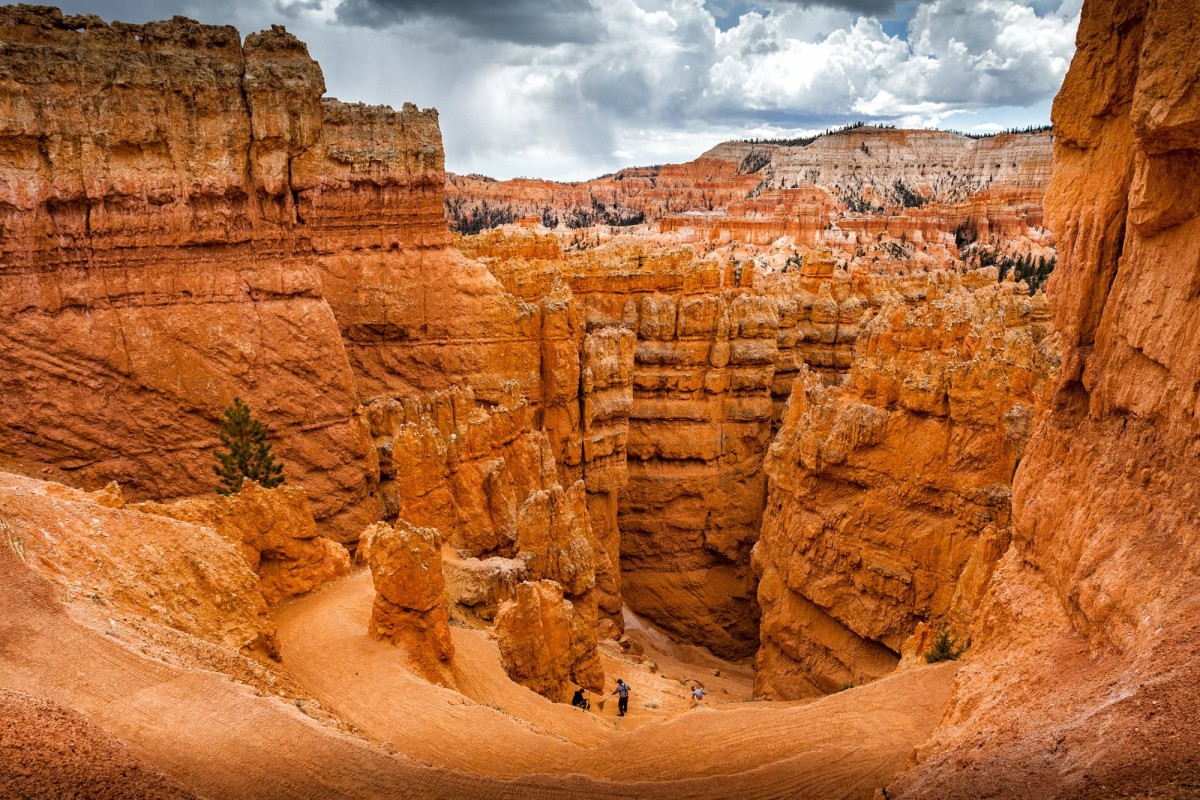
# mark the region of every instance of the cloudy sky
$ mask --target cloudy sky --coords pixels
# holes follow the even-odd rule
[[[324,71],[329,94],[344,100],[399,105],[405,101],[439,108],[449,170],[492,175],[584,179],[625,166],[690,160],[715,143],[732,138],[795,136],[858,120],[975,131],[1048,123],[1050,104],[1071,59],[1081,0],[593,0],[64,0],[63,11],[96,13],[106,19],[139,22],[180,14],[209,23],[234,24],[244,34],[280,23],[304,40]]]

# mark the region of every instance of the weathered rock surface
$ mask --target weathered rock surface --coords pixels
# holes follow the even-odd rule
[[[60,584],[70,599],[98,604],[117,618],[127,614],[166,625],[237,652],[260,656],[277,655],[275,631],[256,577],[236,545],[209,527],[126,509],[113,487],[94,495],[59,485],[0,472],[0,546],[13,548],[27,565]]]
[[[458,230],[471,229],[486,201],[493,221],[510,221],[522,226],[595,230],[618,225],[639,233],[669,234],[675,241],[705,247],[745,244],[765,249],[785,240],[792,249],[831,249],[843,260],[886,265],[890,269],[934,269],[984,246],[989,252],[1041,252],[1052,243],[1043,222],[1042,201],[1050,175],[1051,133],[1044,131],[973,138],[934,130],[898,130],[864,126],[822,135],[807,144],[725,142],[686,164],[628,169],[587,182],[564,184],[524,179],[497,181],[477,176],[446,176],[447,216]]]
[[[614,614],[620,611],[620,598],[615,587],[616,567],[598,546],[590,521],[587,489],[582,479],[563,485],[547,432],[536,430],[533,407],[510,386],[506,401],[489,409],[477,404],[471,389],[454,389],[428,396],[373,401],[367,410],[382,459],[383,491],[387,507],[406,523],[437,529],[454,555],[449,561],[451,599],[484,620],[494,617],[499,603],[512,599],[517,585],[524,580],[553,580],[572,609],[571,647],[596,659],[596,627],[602,598]],[[609,583],[602,583],[597,576],[607,576]]]
[[[585,332],[582,391],[585,421],[599,408],[606,416],[600,448],[587,436],[582,464],[595,530],[599,520],[613,520],[620,532],[621,596],[634,609],[689,640],[702,643],[727,656],[748,656],[758,645],[757,603],[750,553],[759,533],[766,494],[763,459],[798,374],[808,369],[829,384],[845,379],[869,320],[887,306],[894,321],[944,297],[953,285],[958,292],[996,286],[995,269],[966,273],[876,274],[856,266],[846,269],[827,253],[805,253],[797,269],[770,273],[685,249],[657,250],[654,242],[616,241],[579,251],[564,250],[551,235],[494,232],[461,240],[464,251],[486,263],[506,287],[530,301],[566,294]],[[967,332],[930,318],[905,349],[946,349],[948,358],[970,361],[976,353],[957,353]],[[602,396],[587,367],[590,348],[599,342],[613,342],[604,360],[616,378]],[[622,489],[606,510],[594,511],[604,496],[594,492],[597,463],[616,476]],[[1031,300],[1012,284],[1004,284],[1005,304],[1035,308],[1039,327],[1045,319],[1044,298]],[[984,334],[976,330],[975,346],[982,350]]]
[[[259,576],[262,593],[268,604],[274,605],[286,599],[307,593],[333,578],[350,572],[350,558],[346,548],[318,534],[304,489],[285,485],[270,490],[250,481],[246,481],[238,492],[231,495],[187,499],[164,504],[147,502],[134,507],[139,510],[210,527],[237,546],[250,568]]]
[[[363,545],[376,591],[369,628],[370,635],[402,646],[413,666],[430,680],[452,688],[455,684],[453,665],[454,648],[449,629],[442,564],[442,539],[437,530],[417,527],[398,519],[395,524],[375,523],[363,533]]]
[[[372,518],[373,454],[358,416],[354,378],[295,207],[288,166],[321,135],[323,79],[302,43],[278,29],[248,37],[244,46],[234,28],[206,26],[182,19],[144,25],[104,24],[96,18],[63,18],[56,10],[23,6],[1,11],[0,141],[6,154],[0,169],[0,355],[0,429],[8,454],[24,462],[62,467],[90,486],[118,478],[135,499],[199,494],[212,486],[211,455],[219,412],[238,394],[268,423],[290,480],[308,486],[318,516],[350,535]]]
[[[540,580],[535,582],[526,581],[518,585],[513,599],[501,605],[496,616],[496,633],[503,666],[513,680],[554,701],[567,702],[575,684],[599,693],[604,687],[604,674],[594,646],[594,617],[577,613],[573,604],[564,598],[563,586],[552,580]],[[592,630],[593,644],[591,648],[579,646],[587,630]]]
[[[436,112],[406,104],[402,110],[325,100],[320,104],[321,136],[293,164],[291,187],[305,238],[313,250],[323,293],[341,329],[359,389],[365,397],[441,391],[456,385],[471,385],[481,398],[495,403],[509,381],[517,380],[521,393],[537,404],[542,396],[538,372],[529,368],[539,360],[541,324],[540,316],[505,293],[488,271],[455,252],[442,212],[443,150]]]
[[[1013,482],[1013,544],[1002,560],[974,626],[972,662],[960,673],[951,706],[915,769],[888,791],[894,797],[1151,795],[1193,792],[1200,769],[1200,737],[1192,720],[1198,700],[1196,648],[1200,629],[1200,347],[1200,205],[1196,197],[1200,124],[1197,65],[1188,48],[1200,35],[1200,23],[1190,3],[1085,2],[1076,56],[1054,107],[1056,168],[1047,200],[1047,215],[1062,252],[1050,289],[1054,324],[1064,338],[1063,367]]]
[[[767,458],[768,500],[755,556],[762,621],[762,646],[757,655],[756,692],[789,699],[878,678],[895,668],[909,638],[922,623],[935,631],[946,625],[963,640],[991,573],[1010,538],[1010,478],[1029,438],[1034,403],[1054,365],[1054,352],[1046,340],[1047,310],[1043,294],[1030,298],[1020,286],[1010,283],[965,287],[956,275],[942,275],[943,284],[931,284],[926,304],[910,308],[902,302],[888,304],[862,329],[846,384],[828,388],[808,372],[797,382],[780,431]]]

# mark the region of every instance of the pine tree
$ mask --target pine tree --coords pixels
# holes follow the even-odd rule
[[[239,398],[235,397],[232,404],[226,409],[217,434],[224,449],[213,450],[214,455],[219,463],[212,468],[223,484],[217,490],[218,494],[227,495],[236,493],[240,488],[244,478],[250,478],[266,488],[273,488],[285,483],[282,466],[274,460],[264,426],[252,417],[250,410]]]
[[[949,627],[944,626],[936,636],[930,649],[925,654],[926,663],[935,663],[950,660],[957,660],[965,650],[965,647],[959,647],[955,639],[950,632]]]

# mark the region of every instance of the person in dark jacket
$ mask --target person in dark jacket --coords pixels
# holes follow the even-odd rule
[[[623,679],[618,679],[616,688],[612,694],[616,694],[619,698],[618,705],[618,716],[624,717],[628,709],[628,704],[630,689],[629,685],[624,682]]]
[[[590,709],[590,702],[585,696],[583,688],[577,688],[574,694],[571,702],[573,706],[586,711]]]

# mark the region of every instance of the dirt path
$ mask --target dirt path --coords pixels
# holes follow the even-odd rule
[[[625,657],[614,647],[605,648],[604,663],[610,684],[619,674],[635,687],[630,716],[617,720],[613,703],[593,715],[551,702],[509,681],[500,666],[497,646],[481,631],[453,628],[459,693],[428,684],[407,672],[403,651],[365,636],[373,594],[369,574],[360,571],[282,609],[277,616],[285,669],[314,697],[376,740],[431,764],[505,778],[536,773],[578,773],[626,781],[672,781],[700,778],[734,784],[733,775],[829,797],[870,796],[874,788],[902,770],[913,748],[928,736],[948,698],[954,666],[919,669],[817,701],[793,703],[749,702],[750,668],[720,661],[703,650],[675,645],[653,629],[642,627],[634,635],[646,650],[644,657]],[[702,679],[713,693],[705,707],[688,710],[690,682]]]
[[[670,798],[867,797],[901,768],[912,748],[929,734],[953,677],[949,668],[918,670],[808,705],[736,703],[680,713],[666,706],[643,707],[654,690],[673,697],[687,690],[659,664],[659,674],[628,674],[638,700],[629,719],[617,720],[549,703],[502,677],[493,643],[481,632],[457,630],[463,695],[412,679],[398,650],[368,640],[363,619],[371,599],[369,578],[354,574],[281,613],[284,665],[323,704],[358,725],[373,742],[334,730],[277,697],[261,694],[221,673],[167,664],[139,652],[136,634],[117,623],[91,627],[60,604],[61,591],[26,567],[13,549],[0,545],[0,687],[82,714],[86,722],[64,730],[58,753],[80,753],[77,769],[87,774],[88,731],[101,730],[135,759],[206,798],[480,798],[655,797]],[[613,654],[608,663],[624,670],[638,667]],[[495,776],[527,774],[511,782]],[[451,764],[486,775],[448,769]]]

